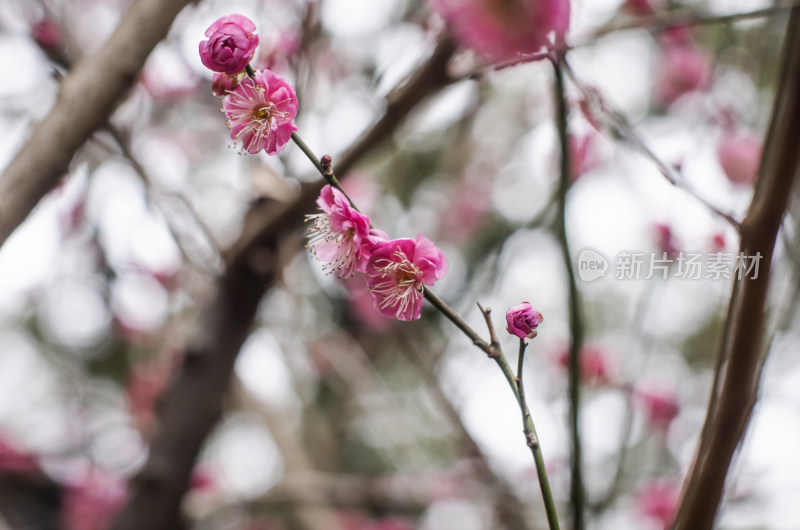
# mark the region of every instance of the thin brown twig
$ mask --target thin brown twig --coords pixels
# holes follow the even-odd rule
[[[581,93],[591,107],[598,110],[600,114],[606,118],[607,125],[619,134],[627,143],[633,149],[651,161],[669,184],[687,193],[702,204],[715,215],[726,221],[738,231],[741,229],[740,223],[729,213],[723,211],[705,198],[681,175],[673,168],[662,161],[641,138],[620,112],[611,108],[597,90],[588,86],[579,79],[566,60],[559,62],[571,80]]]
[[[576,47],[586,46],[603,37],[621,32],[635,30],[642,30],[657,32],[680,26],[692,26],[727,23],[756,18],[760,18],[783,13],[800,4],[797,0],[786,4],[741,12],[722,15],[703,13],[695,8],[689,8],[657,13],[641,17],[629,22],[608,25],[596,30],[593,34],[572,46]]]

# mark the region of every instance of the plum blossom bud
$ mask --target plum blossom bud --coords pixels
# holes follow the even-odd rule
[[[213,76],[212,81],[212,91],[214,95],[223,96],[228,92],[234,90],[238,85],[240,80],[239,76],[216,72]]]
[[[706,90],[710,84],[712,73],[712,66],[711,61],[705,53],[688,43],[674,44],[667,42],[661,53],[655,77],[654,95],[659,105],[668,106],[690,92]]]
[[[543,320],[543,317],[541,313],[533,309],[529,302],[525,302],[509,309],[506,314],[508,332],[520,338],[534,338],[537,333],[536,329]]]
[[[259,43],[259,37],[254,34],[256,27],[252,21],[242,15],[234,14],[217,19],[205,32],[205,36],[210,38],[199,43],[199,51],[202,63],[212,71],[235,75],[243,70],[252,58]]]

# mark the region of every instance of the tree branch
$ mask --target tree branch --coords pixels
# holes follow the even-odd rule
[[[800,8],[792,8],[785,41],[783,74],[778,88],[762,161],[759,180],[747,215],[742,223],[740,251],[744,256],[762,256],[760,269],[755,279],[747,275],[735,282],[728,312],[728,323],[720,351],[722,369],[717,374],[719,395],[712,398],[692,471],[683,493],[680,507],[674,526],[678,530],[711,528],[718,512],[725,480],[732,457],[746,430],[758,390],[761,361],[765,345],[765,308],[774,246],[800,164],[800,153],[796,144],[800,134]]]
[[[106,44],[94,54],[79,62],[62,84],[57,102],[46,118],[34,128],[32,135],[8,166],[0,179],[0,246],[10,235],[23,221],[47,192],[54,187],[66,172],[75,153],[96,130],[104,126],[135,80],[151,51],[167,34],[174,18],[190,0],[138,0],[130,9]]]

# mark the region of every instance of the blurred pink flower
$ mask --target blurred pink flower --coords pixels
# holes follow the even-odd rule
[[[718,233],[713,234],[711,238],[710,245],[711,251],[715,253],[720,252],[724,252],[727,246],[725,235],[721,232],[716,232]]]
[[[570,178],[571,182],[577,181],[583,174],[591,169],[594,165],[594,161],[592,157],[592,146],[594,143],[594,137],[589,134],[579,138],[572,134],[568,135],[568,144],[570,156]]]
[[[127,378],[125,389],[128,409],[134,421],[136,427],[147,437],[151,434],[156,421],[155,408],[159,398],[167,386],[172,366],[162,361],[148,361],[132,366]]]
[[[606,350],[598,346],[592,345],[584,345],[580,350],[579,365],[580,379],[583,384],[600,386],[608,383],[611,379],[611,374],[610,357]],[[560,351],[556,358],[557,363],[564,369],[567,369],[569,365],[569,351],[565,348]]]
[[[302,40],[300,35],[294,29],[287,29],[270,36],[261,43],[259,54],[260,59],[258,63],[260,67],[274,70],[287,67],[289,62],[300,47]]]
[[[761,137],[750,131],[727,131],[718,145],[717,153],[718,161],[730,182],[736,185],[752,185],[757,177],[761,158],[763,143]]]
[[[538,52],[544,48],[563,43],[570,19],[570,0],[432,0],[433,7],[440,14],[450,27],[456,39],[464,45],[472,48],[491,61],[512,58],[519,54],[530,54]]]
[[[64,530],[107,530],[110,526],[114,516],[122,506],[127,494],[126,483],[118,477],[95,469],[82,480],[67,487],[62,503],[61,517]]]
[[[227,116],[228,126],[231,130],[231,139],[242,142],[244,149],[253,155],[263,149],[271,156],[281,151],[290,138],[292,133],[297,129],[292,120],[297,112],[297,100],[294,88],[281,77],[268,70],[261,70],[252,78],[248,77],[239,83],[237,87],[227,94],[223,102],[223,109]]]
[[[544,319],[541,313],[533,309],[530,303],[526,301],[509,309],[506,314],[507,326],[507,331],[512,334],[522,339],[527,337],[533,339],[537,334],[537,328]]]
[[[45,17],[34,24],[31,30],[32,36],[37,44],[44,50],[52,50],[61,44],[63,36],[60,25],[53,19]]]
[[[680,244],[674,235],[670,226],[663,223],[655,223],[653,226],[656,242],[659,251],[667,254],[668,259],[674,259],[679,255],[680,251],[679,246]]]
[[[306,216],[306,221],[313,221],[313,226],[309,229],[307,246],[318,260],[325,262],[322,268],[328,272],[336,271],[339,278],[349,278],[357,271],[364,271],[373,245],[370,230],[370,219],[352,207],[344,194],[330,185],[325,185],[316,203],[323,212]]]
[[[206,30],[205,36],[210,38],[199,43],[199,51],[202,63],[212,71],[230,74],[237,74],[243,70],[252,58],[258,45],[259,37],[254,34],[256,27],[252,21],[242,15],[234,14],[220,18],[216,21]]]
[[[24,474],[38,473],[40,469],[37,457],[33,454],[22,450],[9,443],[5,438],[0,437],[0,471],[9,473]]]
[[[481,177],[474,178],[466,177],[455,183],[450,207],[443,214],[440,226],[440,234],[448,239],[463,243],[478,229],[485,223],[489,210],[489,199],[491,195],[491,184],[489,179]]]
[[[191,474],[189,484],[189,490],[196,492],[207,492],[212,491],[218,487],[218,480],[216,474],[207,466],[203,464],[197,464]]]
[[[678,488],[674,483],[662,480],[657,480],[646,483],[640,487],[635,496],[635,503],[638,511],[647,518],[655,520],[666,529],[672,522],[676,513],[679,494]]]
[[[650,0],[626,0],[622,7],[634,14],[639,15],[647,15],[653,13],[653,7],[651,4]]]
[[[670,105],[687,93],[704,90],[710,86],[712,67],[710,58],[703,52],[688,43],[674,44],[667,43],[662,50],[655,75],[654,94],[655,98],[659,104],[666,106]]]
[[[651,428],[660,431],[666,431],[680,412],[680,407],[675,392],[669,389],[652,385],[641,386],[635,390],[634,396],[645,414],[646,419]]]
[[[448,269],[448,263],[442,252],[428,239],[419,234],[416,240],[405,238],[388,241],[375,247],[366,268],[367,282],[378,310],[386,317],[406,321],[414,320],[420,318],[423,302],[423,285],[433,285],[438,280],[444,277]]]

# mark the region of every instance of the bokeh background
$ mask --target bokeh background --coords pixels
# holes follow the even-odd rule
[[[74,159],[68,172],[0,251],[0,528],[103,529],[124,500],[127,480],[142,464],[155,427],[158,398],[187,341],[195,336],[223,265],[222,252],[235,241],[253,202],[291,201],[302,183],[320,178],[298,148],[290,144],[279,156],[242,155],[232,142],[196,47],[209,23],[228,13],[242,13],[255,21],[262,42],[253,64],[281,73],[298,88],[298,132],[317,154],[339,155],[381,114],[395,87],[430,54],[446,25],[427,2],[409,0],[203,1],[184,9],[105,130],[96,133]],[[613,259],[621,252],[737,253],[737,234],[706,203],[741,220],[750,198],[779,72],[785,10],[728,20],[725,16],[773,7],[768,1],[657,2],[573,1],[567,86],[572,177],[566,196],[566,224],[573,267],[582,248],[592,248],[612,260],[607,277],[578,284],[584,319],[581,419],[589,529],[661,529],[670,519],[702,426],[731,280],[677,278],[675,262],[667,278],[614,279]],[[498,368],[430,307],[412,324],[380,317],[362,283],[328,277],[305,249],[301,230],[280,252],[280,277],[262,301],[254,329],[239,355],[223,419],[207,440],[183,508],[192,527],[201,529],[486,530],[498,528],[547,528],[533,464],[521,432],[519,410]],[[570,443],[565,356],[570,337],[568,279],[559,232],[559,150],[552,64],[542,60],[491,71],[473,51],[460,50],[449,65],[458,80],[417,106],[398,131],[343,178],[344,186],[375,224],[396,238],[424,234],[445,251],[451,270],[434,290],[486,337],[477,302],[490,307],[505,351],[515,359],[517,339],[504,332],[504,310],[527,299],[545,318],[528,350],[525,372],[527,394],[560,511],[568,521]],[[729,529],[791,529],[799,527],[800,366],[798,360],[796,207],[779,237],[768,318],[769,356],[753,422],[730,476],[718,527]],[[75,61],[103,45],[130,3],[123,0],[2,0],[0,9],[0,167],[5,166],[55,101],[60,79]],[[684,186],[671,186],[654,159],[679,176]],[[663,24],[677,13],[692,24]]]

